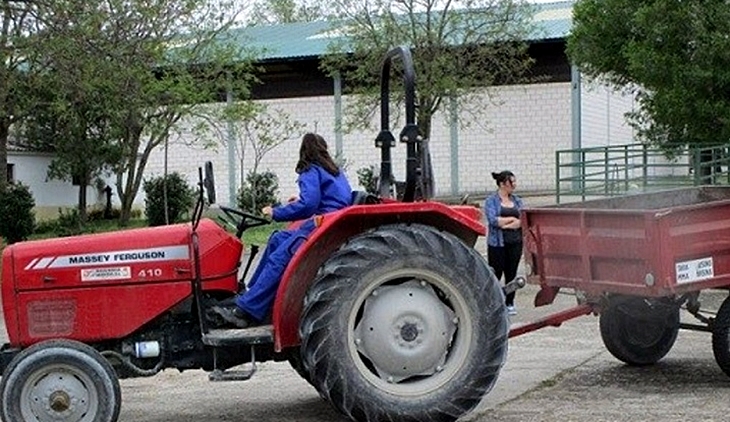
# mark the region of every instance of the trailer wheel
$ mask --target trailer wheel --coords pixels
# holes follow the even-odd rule
[[[49,340],[34,345],[15,356],[4,372],[0,386],[1,399],[0,416],[6,421],[43,422],[115,422],[118,418],[121,402],[121,390],[114,370],[107,360],[98,352],[90,346],[72,340]]]
[[[386,226],[363,234],[350,240],[324,264],[306,296],[300,329],[304,364],[320,394],[344,414],[355,421],[452,421],[472,409],[493,386],[506,357],[508,324],[503,294],[498,282],[481,256],[454,236],[428,226],[399,224]]]
[[[730,297],[727,297],[724,301],[719,309],[715,319],[712,325],[712,339],[713,353],[716,361],[719,366],[726,375],[730,376]]]
[[[630,365],[640,366],[649,365],[657,362],[669,352],[677,337],[679,329],[679,306],[667,301],[638,297],[617,295],[610,298],[608,306],[601,312],[599,320],[601,336],[605,346],[614,357]]]

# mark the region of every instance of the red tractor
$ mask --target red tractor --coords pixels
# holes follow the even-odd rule
[[[448,205],[427,200],[430,189],[428,150],[415,125],[415,95],[413,66],[409,50],[398,47],[387,54],[382,69],[382,130],[375,143],[383,150],[380,176],[381,200],[374,204],[356,204],[321,218],[320,225],[293,257],[279,286],[270,325],[245,329],[218,329],[205,317],[210,306],[237,294],[243,246],[239,236],[248,227],[267,223],[259,217],[226,207],[219,207],[237,227],[236,237],[210,219],[201,218],[205,190],[214,197],[212,167],[200,171],[200,191],[192,223],[13,244],[4,250],[2,265],[2,303],[9,341],[0,351],[0,364],[2,371],[0,416],[7,422],[25,421],[116,422],[122,404],[118,378],[151,376],[165,369],[204,369],[212,381],[246,380],[254,374],[257,361],[287,361],[345,416],[357,421],[452,421],[474,408],[494,384],[506,357],[508,326],[502,289],[473,244],[485,231],[478,208]],[[390,149],[396,142],[388,127],[388,81],[393,58],[402,59],[406,100],[406,123],[399,140],[407,144],[407,174],[402,199],[390,199]]]

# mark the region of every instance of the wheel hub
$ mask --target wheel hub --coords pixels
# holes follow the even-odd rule
[[[89,410],[89,393],[85,385],[76,377],[71,374],[61,371],[54,371],[44,375],[31,386],[28,405],[32,414],[40,421],[51,421],[62,420],[72,422],[81,421]]]
[[[458,322],[453,311],[440,300],[430,285],[424,281],[410,281],[396,286],[382,286],[372,292],[365,302],[362,317],[355,327],[354,338],[356,350],[369,360],[380,378],[396,383],[411,377],[432,375],[442,369]]]
[[[416,324],[407,323],[402,326],[401,331],[401,338],[407,342],[415,341],[419,333],[419,329]]]
[[[66,410],[70,407],[70,397],[65,392],[61,391],[57,391],[52,393],[50,399],[50,408],[57,412],[62,412]]]

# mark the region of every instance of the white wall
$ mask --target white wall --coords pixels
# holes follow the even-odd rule
[[[634,143],[635,130],[626,123],[625,113],[634,110],[637,105],[633,95],[618,92],[604,85],[589,81],[582,84],[581,98],[582,104],[581,113],[582,123],[582,147],[608,146]]]
[[[34,153],[15,151],[8,151],[8,164],[14,164],[14,180],[22,183],[28,186],[36,203],[36,209],[44,211],[44,216],[51,216],[50,214],[57,213],[58,208],[70,208],[78,205],[78,186],[74,186],[70,181],[57,180],[48,178],[48,169],[53,158],[52,154]],[[103,207],[106,202],[106,196],[92,185],[87,190],[87,202],[89,206],[98,205]],[[109,175],[104,178],[105,182],[113,187],[116,179]],[[112,199],[113,206],[119,206],[120,202],[114,189]],[[135,205],[140,206],[144,205],[143,195],[138,195]]]
[[[496,188],[490,172],[510,169],[518,175],[521,191],[553,189],[554,183],[554,151],[558,148],[571,148],[570,109],[570,83],[552,83],[521,86],[506,86],[495,88],[498,103],[488,107],[480,120],[459,128],[459,192],[486,192]],[[170,141],[168,171],[177,171],[186,175],[192,184],[197,180],[197,168],[207,160],[214,161],[219,202],[228,203],[228,160],[225,146],[219,146],[217,150],[191,146],[191,139],[185,137]],[[279,108],[290,114],[291,118],[306,124],[304,131],[315,130],[326,138],[333,153],[335,148],[334,129],[334,97],[309,97],[263,101],[271,108]],[[451,194],[451,159],[450,130],[446,116],[437,114],[434,119],[430,146],[433,159],[437,195]],[[343,153],[348,162],[347,174],[352,184],[357,185],[356,169],[370,165],[379,166],[380,151],[374,147],[374,140],[380,128],[376,126],[372,131],[347,134],[343,136]],[[273,170],[279,175],[280,193],[283,199],[297,191],[294,169],[298,157],[299,137],[287,141],[265,156],[259,170]],[[405,146],[399,143],[393,152],[393,165],[396,179],[403,180],[405,168]],[[162,174],[165,153],[159,148],[150,157],[146,173],[149,176]],[[393,127],[392,132],[397,136],[402,127]],[[251,160],[246,159],[246,171],[250,168]],[[244,151],[247,157],[251,157],[251,151]]]
[[[491,105],[483,110],[481,118],[458,128],[458,184],[460,193],[484,193],[496,188],[490,172],[510,169],[517,175],[521,192],[553,190],[555,177],[555,149],[571,149],[571,83],[548,83],[519,86],[505,86],[494,88]],[[635,105],[632,98],[619,95],[601,86],[586,85],[582,94],[582,146],[619,145],[633,142],[633,131],[625,123],[623,115]],[[225,144],[210,149],[195,144],[193,135],[189,134],[170,140],[168,154],[168,171],[182,173],[194,187],[198,177],[197,168],[209,160],[214,163],[219,203],[228,203],[228,156]],[[47,179],[46,172],[52,156],[10,152],[9,162],[15,164],[16,179],[30,186],[39,207],[71,207],[76,204],[78,191],[71,183]],[[331,152],[335,151],[333,97],[310,97],[263,101],[272,109],[278,108],[290,114],[291,118],[307,125],[302,131],[318,131],[329,141]],[[357,169],[367,166],[379,167],[380,151],[374,147],[374,139],[378,132],[379,116],[375,117],[373,130],[343,135],[343,152],[348,164],[346,171],[352,185],[357,188]],[[430,144],[435,175],[437,195],[451,195],[451,145],[448,118],[442,113],[434,117]],[[279,177],[280,195],[283,199],[297,192],[295,166],[297,160],[300,136],[296,135],[266,155],[259,169],[275,171]],[[145,178],[163,175],[165,150],[161,147],[152,152],[145,173]],[[405,164],[405,145],[399,143],[393,151],[393,171],[398,180],[404,180]],[[98,195],[94,188],[89,188],[88,204],[103,203],[104,197]],[[250,169],[252,151],[245,150],[244,173]],[[141,189],[135,201],[136,206],[144,206],[144,196]],[[402,128],[401,123],[391,129],[396,137]],[[237,159],[236,184],[240,179],[240,167]],[[120,204],[115,192],[113,199],[115,205]]]

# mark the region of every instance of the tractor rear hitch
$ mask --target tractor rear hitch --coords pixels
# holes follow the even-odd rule
[[[522,288],[526,285],[526,279],[522,276],[518,276],[503,287],[503,291],[505,296],[509,294],[513,293]]]

